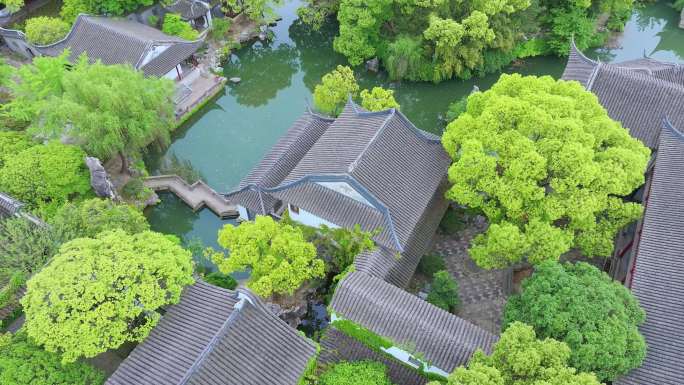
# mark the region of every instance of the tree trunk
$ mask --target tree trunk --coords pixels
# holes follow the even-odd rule
[[[119,154],[121,161],[121,168],[120,172],[127,175],[129,172],[128,166],[128,161],[127,157],[123,152],[119,152]]]

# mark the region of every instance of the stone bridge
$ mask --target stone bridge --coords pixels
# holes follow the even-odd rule
[[[145,179],[144,186],[156,191],[168,191],[173,193],[182,200],[195,211],[200,209],[205,206],[211,210],[221,218],[231,218],[239,216],[237,206],[229,202],[220,194],[215,191],[202,181],[197,181],[191,185],[177,175],[164,175],[160,176],[152,176]]]

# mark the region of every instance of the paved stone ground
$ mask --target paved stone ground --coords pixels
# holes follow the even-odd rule
[[[485,270],[478,267],[469,256],[467,252],[471,239],[481,231],[474,225],[470,224],[466,228],[453,235],[440,235],[437,240],[434,251],[444,257],[448,270],[457,281],[459,285],[459,294],[461,305],[457,315],[493,333],[499,334],[503,309],[506,302],[505,288],[506,273],[502,270]]]

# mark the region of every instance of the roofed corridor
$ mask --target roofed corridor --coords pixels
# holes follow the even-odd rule
[[[238,216],[238,210],[236,206],[228,201],[202,181],[197,181],[191,185],[177,175],[149,176],[144,182],[144,186],[155,191],[171,191],[195,211],[199,210],[205,206],[222,218],[234,217]]]

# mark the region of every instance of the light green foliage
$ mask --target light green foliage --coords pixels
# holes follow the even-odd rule
[[[24,0],[3,0],[3,2],[6,6],[9,11],[13,13],[21,9],[24,5]]]
[[[227,38],[231,25],[230,19],[226,18],[213,18],[212,25],[210,33],[212,39],[220,41]]]
[[[264,20],[268,22],[273,21],[276,16],[273,6],[281,4],[281,0],[222,0],[222,8],[228,15],[236,15],[244,12],[251,20],[258,21]]]
[[[0,281],[7,282],[4,287],[0,287],[0,308],[4,308],[7,306],[11,306],[18,303],[19,298],[18,298],[17,294],[21,288],[25,283],[27,279],[27,273],[20,271],[15,271],[6,278],[5,274],[0,273]],[[0,321],[0,329],[4,327],[4,323],[9,316],[1,320]]]
[[[334,39],[334,49],[346,56],[351,65],[361,64],[364,59],[370,58],[376,55],[378,45],[381,43],[380,28],[385,21],[390,19],[392,15],[392,0],[341,0],[340,7],[337,16],[340,26],[339,36]]]
[[[644,340],[637,327],[644,322],[645,314],[630,291],[618,282],[613,281],[609,276],[587,263],[567,264],[560,265],[554,262],[548,262],[539,266],[531,277],[524,281],[522,294],[514,296],[508,300],[505,312],[505,324],[520,321],[533,326],[538,336],[552,338],[567,343],[572,351],[569,364],[581,371],[594,372],[600,380],[611,381],[639,366],[644,358],[646,347]]]
[[[4,165],[0,170],[0,190],[25,203],[28,209],[43,209],[48,216],[69,199],[77,199],[86,195],[90,190],[89,174],[84,162],[85,153],[76,146],[62,144],[53,140],[47,144],[30,147],[7,159]]]
[[[219,287],[231,290],[235,289],[237,286],[237,282],[234,278],[229,275],[218,272],[213,272],[208,274],[203,278],[206,282]]]
[[[323,76],[321,83],[315,87],[313,98],[314,104],[319,111],[336,117],[342,110],[349,97],[355,97],[359,91],[359,87],[354,76],[352,69],[346,66],[342,66],[338,65],[336,69]]]
[[[56,69],[53,64],[62,63],[62,58],[39,58],[51,62],[44,70],[34,63],[33,77],[50,79],[51,83],[38,85],[29,91],[29,111],[35,112],[31,118],[33,124],[29,132],[56,137],[67,135],[75,137],[88,154],[104,159],[109,159],[118,154],[124,159],[124,155],[136,155],[152,142],[167,143],[174,116],[172,99],[174,88],[172,80],[147,77],[127,65],[104,65],[100,63],[89,64],[86,57],[82,56],[68,72],[64,66]],[[125,159],[122,163],[122,169],[128,167]],[[67,122],[72,126],[66,133]],[[44,90],[48,90],[46,97],[42,97]],[[21,79],[25,78],[20,70]]]
[[[162,32],[168,35],[177,36],[183,39],[192,41],[198,39],[198,32],[192,28],[192,26],[187,22],[181,19],[180,15],[171,13],[167,13],[164,18],[162,26]]]
[[[4,166],[5,161],[15,156],[22,151],[35,145],[25,133],[12,131],[0,131],[0,169]]]
[[[105,377],[100,371],[85,363],[72,363],[63,365],[58,354],[47,352],[29,340],[25,332],[21,331],[14,335],[8,334],[0,335],[0,383],[6,385],[99,385],[104,383]]]
[[[28,19],[26,23],[25,31],[27,40],[33,44],[42,45],[46,45],[54,43],[64,38],[70,30],[70,25],[64,21],[58,18],[41,16]]]
[[[381,348],[388,349],[394,345],[392,342],[385,338],[376,334],[369,330],[349,320],[341,319],[337,319],[332,324],[335,328],[362,343],[366,346],[376,351],[382,351]]]
[[[396,40],[388,44],[387,52],[384,56],[383,64],[388,72],[390,79],[395,80],[407,79],[410,80],[422,80],[432,74],[424,75],[422,71],[431,72],[432,68],[428,60],[423,54],[423,42],[421,37],[413,37],[409,35],[399,35]]]
[[[323,250],[323,254],[331,261],[327,269],[334,273],[340,273],[352,265],[356,256],[361,253],[375,249],[375,244],[372,237],[377,233],[363,231],[357,223],[353,228],[349,229],[345,228],[330,228],[324,225],[318,230],[312,242],[317,246],[317,248]]]
[[[54,234],[49,228],[37,226],[31,222],[23,218],[7,218],[0,221],[0,281],[3,281],[15,272],[21,272],[29,274],[38,271],[49,259],[57,250],[59,243]]]
[[[489,27],[487,15],[479,11],[475,11],[460,23],[450,19],[443,19],[436,17],[432,17],[428,27],[423,34],[426,40],[433,42],[435,47],[434,60],[439,63],[435,68],[434,80],[449,79],[468,69],[473,69],[482,64],[483,60],[482,52],[487,45],[493,42],[495,35],[494,31]]]
[[[14,68],[9,65],[6,64],[4,58],[0,58],[0,86],[6,86],[11,83],[10,82],[11,77],[14,73]],[[0,112],[2,111],[0,108]]]
[[[316,257],[316,250],[313,244],[306,241],[300,229],[274,221],[270,216],[259,216],[252,222],[243,222],[238,226],[226,225],[219,231],[218,244],[229,250],[230,256],[215,252],[211,259],[218,266],[220,271],[226,274],[251,268],[251,274],[247,286],[260,296],[266,298],[274,294],[291,294],[305,282],[311,279],[323,277],[325,272],[324,262]]]
[[[25,297],[21,301],[26,313],[26,328],[28,335],[48,351],[62,354],[63,363],[75,362],[79,357],[92,357],[109,349],[116,348],[126,341],[143,341],[161,317],[155,310],[165,305],[178,303],[183,286],[193,283],[192,273],[193,269],[190,253],[161,234],[148,231],[131,235],[120,229],[99,234],[96,238],[79,238],[64,244],[49,264],[29,280]]]
[[[80,13],[99,15],[109,15],[120,16],[138,9],[139,7],[152,5],[155,0],[64,0],[60,15],[69,22],[73,22]]]
[[[359,361],[355,362],[341,362],[336,364],[322,374],[317,384],[324,385],[392,385],[386,373],[387,369],[382,363],[371,361]]]
[[[323,1],[313,0],[306,0],[307,5],[297,9],[297,15],[302,22],[313,29],[315,31],[319,31],[326,19],[332,15],[335,15],[339,9],[339,0],[327,0]]]
[[[116,229],[120,229],[128,233],[133,234],[149,230],[150,226],[141,211],[134,207],[124,204],[118,204],[106,199],[93,198],[79,203],[67,203],[59,209],[49,223],[62,243],[76,238],[93,237],[102,232]]]
[[[448,385],[602,385],[593,374],[580,372],[568,365],[570,350],[566,344],[552,339],[537,340],[533,327],[517,322],[510,325],[502,334],[491,355],[487,356],[480,350],[475,353],[468,364],[468,368],[458,368],[449,376]]]
[[[16,72],[16,77],[8,84],[12,97],[10,102],[0,107],[0,111],[16,121],[21,121],[27,123],[44,121],[48,118],[42,113],[47,110],[52,109],[59,103],[57,99],[63,92],[62,80],[68,64],[68,50],[56,58],[44,56],[34,58],[31,65],[23,65]]]
[[[614,236],[618,230],[641,216],[641,205],[622,201],[621,197],[629,194],[643,184],[650,151],[616,122],[611,120],[594,95],[575,82],[556,81],[549,77],[526,77],[505,74],[489,91],[474,93],[469,97],[466,111],[448,126],[441,142],[454,161],[449,170],[449,179],[452,185],[446,197],[470,208],[483,211],[491,225],[487,232],[476,237],[470,249],[471,257],[483,268],[499,268],[524,260],[536,264],[546,260],[557,260],[560,255],[573,248],[579,248],[585,256],[608,256],[612,252]]]
[[[500,373],[496,368],[484,365],[480,363],[472,363],[468,368],[462,367],[458,367],[449,377],[447,385],[505,385],[504,379]],[[442,383],[437,381],[428,383],[428,385],[442,385]]]
[[[387,90],[381,87],[374,87],[371,91],[365,89],[360,92],[361,99],[361,106],[365,109],[371,111],[383,111],[392,108],[399,109],[399,103],[394,99],[394,90]]]
[[[447,270],[440,270],[434,274],[430,291],[427,298],[428,302],[444,310],[452,312],[456,311],[460,303],[460,300],[458,296],[458,284],[451,276]]]

